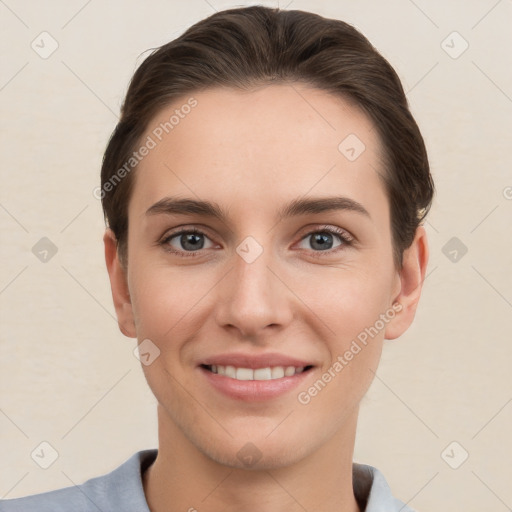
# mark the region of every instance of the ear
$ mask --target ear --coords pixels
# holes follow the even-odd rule
[[[136,338],[136,332],[133,312],[127,279],[126,272],[119,259],[116,237],[111,229],[107,228],[103,237],[105,252],[105,259],[111,286],[113,300],[120,330],[126,337]]]
[[[428,263],[429,253],[426,232],[423,226],[419,226],[416,231],[415,237],[410,247],[405,250],[403,254],[403,265],[398,275],[399,287],[399,291],[395,296],[393,302],[400,305],[395,304],[394,308],[396,313],[393,319],[387,324],[384,337],[389,340],[397,338],[403,334],[410,326],[415,316],[416,310],[420,297]]]

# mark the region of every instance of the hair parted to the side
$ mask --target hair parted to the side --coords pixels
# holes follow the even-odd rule
[[[116,236],[121,260],[126,264],[127,250],[128,206],[133,186],[135,169],[107,191],[105,185],[131,157],[153,117],[164,107],[206,88],[222,86],[249,90],[256,86],[288,82],[303,82],[354,103],[367,114],[376,127],[384,149],[385,174],[381,175],[389,198],[394,262],[397,269],[402,267],[403,251],[411,245],[417,228],[429,211],[434,193],[434,187],[423,137],[410,111],[399,77],[391,66],[359,31],[345,22],[302,11],[254,6],[218,12],[192,26],[176,39],[156,49],[146,58],[133,75],[121,111],[121,118],[110,139],[104,155],[101,172],[102,202],[105,220]]]

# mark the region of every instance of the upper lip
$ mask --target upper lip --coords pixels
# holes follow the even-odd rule
[[[255,355],[236,353],[227,353],[209,357],[200,361],[199,365],[221,365],[226,366],[230,365],[239,368],[248,368],[253,369],[279,366],[286,367],[290,366],[299,367],[313,366],[312,362],[302,360],[277,353],[268,353]]]

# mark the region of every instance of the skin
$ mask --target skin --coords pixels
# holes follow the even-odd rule
[[[129,207],[128,262],[126,270],[120,262],[113,233],[108,228],[104,234],[105,254],[119,326],[126,336],[152,340],[161,353],[149,366],[142,366],[149,385],[158,401],[159,450],[156,460],[144,475],[144,489],[151,512],[195,510],[203,511],[359,511],[352,489],[352,461],[359,404],[374,378],[384,340],[398,338],[413,321],[428,261],[427,233],[421,225],[411,246],[405,251],[402,270],[395,269],[393,262],[388,198],[378,172],[383,173],[380,140],[370,120],[361,111],[329,93],[305,85],[275,84],[243,92],[217,87],[193,95],[199,104],[140,162]],[[303,385],[277,398],[261,402],[238,402],[211,388],[196,366],[200,358],[228,352],[258,353],[279,352],[315,363]],[[317,381],[365,328],[369,327],[397,301],[403,307],[308,405],[300,404],[296,395]],[[275,213],[293,198],[346,196],[362,204],[370,216],[353,211],[339,210],[279,219]],[[225,221],[200,215],[146,215],[146,209],[167,195],[213,201],[229,212]],[[194,252],[177,236],[163,246],[157,243],[179,226],[196,227],[206,235],[196,258],[172,254],[169,250]],[[356,240],[347,246],[335,235],[327,234],[328,250],[319,249],[312,232],[327,227],[340,227]],[[367,149],[354,161],[349,161],[337,147],[350,134],[356,134]],[[248,235],[254,238],[264,250],[256,260],[248,264],[235,250]],[[249,442],[257,448],[260,459],[247,468],[236,453]],[[149,125],[147,135],[185,102],[187,98],[162,110]]]

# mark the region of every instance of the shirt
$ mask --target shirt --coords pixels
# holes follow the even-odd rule
[[[0,500],[0,512],[150,512],[144,493],[142,478],[143,473],[156,459],[158,449],[149,449],[137,452],[110,473],[90,479],[81,484],[19,498]],[[353,463],[353,480],[354,494],[363,512],[415,512],[412,509],[394,497],[382,473],[375,467],[363,464]]]

